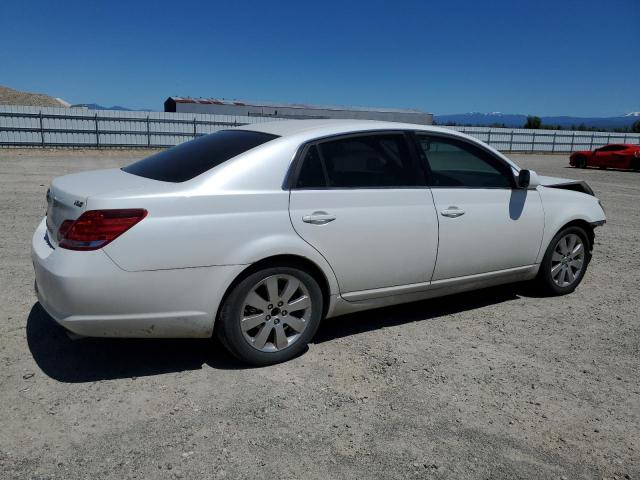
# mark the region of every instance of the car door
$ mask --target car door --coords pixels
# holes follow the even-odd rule
[[[392,287],[427,284],[432,274],[437,253],[438,223],[430,190],[425,185],[424,171],[412,151],[407,135],[402,132],[378,132],[329,138],[306,145],[299,156],[290,193],[290,215],[293,226],[298,234],[325,257],[335,273],[342,294]],[[371,292],[369,298],[390,293],[386,292]]]
[[[416,134],[419,152],[428,166],[428,182],[431,187],[439,222],[439,246],[433,281],[499,271],[535,264],[540,248],[544,226],[544,212],[539,194],[536,190],[516,189],[513,168],[491,152],[469,141],[445,136]]]
[[[592,166],[605,168],[611,166],[609,163],[611,151],[606,146],[595,150],[593,154],[593,159]]]
[[[620,168],[624,168],[627,163],[628,163],[625,157],[625,147],[622,145],[607,145],[595,151],[595,161],[594,165],[599,167]]]

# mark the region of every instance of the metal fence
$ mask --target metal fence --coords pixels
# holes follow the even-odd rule
[[[258,122],[274,121],[270,118],[224,115],[124,111],[26,107],[18,106],[0,106],[0,146],[79,147],[101,148],[126,147],[168,147],[221,129]]]
[[[278,120],[271,117],[176,113],[29,107],[21,106],[0,106],[0,146],[63,147],[107,148],[120,147],[167,147],[228,127]],[[621,143],[640,144],[640,134],[630,134],[601,132],[537,130],[481,127],[455,127],[450,128],[465,133],[489,144],[500,151],[511,152],[541,152],[558,153],[593,149],[609,143]]]
[[[508,152],[565,153],[581,150],[592,150],[611,143],[640,144],[640,134],[630,133],[599,132],[585,131],[547,130],[482,127],[469,127],[451,126],[445,127],[465,133],[487,143],[500,151]]]

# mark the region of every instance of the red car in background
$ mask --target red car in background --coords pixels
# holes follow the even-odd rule
[[[620,144],[610,144],[597,149],[593,151],[578,151],[571,154],[570,159],[570,165],[580,168],[593,167],[627,169],[640,170],[640,145]]]

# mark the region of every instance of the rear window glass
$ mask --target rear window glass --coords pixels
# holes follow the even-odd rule
[[[225,130],[204,136],[181,144],[153,155],[123,168],[125,172],[150,179],[169,182],[183,182],[191,179],[236,156],[276,138],[278,136],[257,132],[238,130]]]
[[[317,148],[314,144],[308,150],[305,156],[300,173],[298,177],[297,188],[324,188],[327,186],[327,182],[321,161],[319,157]]]

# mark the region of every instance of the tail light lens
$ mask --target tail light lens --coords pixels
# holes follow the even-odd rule
[[[102,248],[146,217],[148,212],[143,209],[113,209],[109,210],[93,210],[84,212],[76,221],[66,220],[61,224],[58,233],[59,247],[74,250],[94,250]]]

